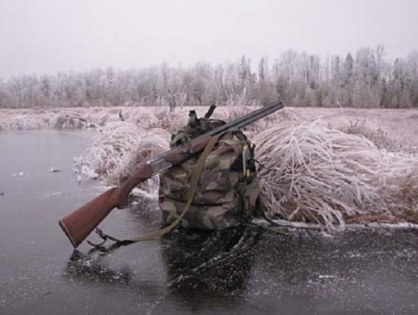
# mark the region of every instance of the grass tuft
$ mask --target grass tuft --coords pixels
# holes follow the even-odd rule
[[[76,172],[88,178],[103,178],[108,184],[118,185],[125,181],[129,176],[135,172],[142,163],[169,149],[169,145],[170,133],[161,129],[154,129],[146,130],[131,123],[125,122],[113,122],[99,129],[99,134],[90,148],[79,158],[75,161],[74,168]],[[139,186],[148,192],[153,193],[157,192],[159,181],[157,176]]]
[[[377,148],[375,144],[364,136],[352,134],[329,128],[321,121],[274,127],[257,135],[253,140],[257,146],[257,156],[263,167],[259,171],[263,200],[271,215],[277,215],[287,220],[319,223],[330,229],[344,227],[346,221],[366,221],[379,217],[395,221],[403,216],[411,209],[411,205],[401,201],[405,199],[400,192],[408,176],[415,179],[413,175],[418,163],[417,156],[402,154],[394,154]]]

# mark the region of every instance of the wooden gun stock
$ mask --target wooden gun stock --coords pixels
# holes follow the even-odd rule
[[[195,138],[187,146],[178,146],[162,154],[142,165],[135,174],[128,179],[121,187],[115,187],[110,189],[96,198],[65,217],[58,222],[60,226],[69,239],[74,248],[78,247],[84,240],[100,223],[115,207],[122,209],[128,207],[128,198],[132,189],[140,183],[168,168],[183,162],[204,149],[211,139],[214,136],[230,130],[241,128],[278,110],[285,106],[281,101],[257,110]]]
[[[85,239],[100,223],[115,207],[122,209],[127,207],[129,194],[134,187],[143,181],[151,177],[153,173],[150,164],[144,164],[139,169],[123,186],[111,188],[99,196],[60,220],[59,225],[67,236],[74,248],[78,247]]]

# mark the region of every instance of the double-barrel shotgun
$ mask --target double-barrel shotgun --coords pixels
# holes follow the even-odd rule
[[[227,131],[242,128],[278,110],[282,109],[284,105],[282,101],[279,101],[270,105],[262,107],[235,120],[225,124],[193,139],[188,143],[184,145],[180,145],[173,148],[139,166],[138,170],[122,185],[118,187],[113,187],[75,211],[71,213],[59,221],[60,226],[70,241],[74,248],[77,248],[86,238],[114,208],[123,209],[128,207],[128,198],[131,191],[135,186],[157,174],[173,166],[181,163],[204,150],[207,144],[210,143],[211,139]]]

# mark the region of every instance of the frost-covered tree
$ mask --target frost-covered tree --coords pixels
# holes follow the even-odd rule
[[[299,53],[290,49],[271,61],[264,57],[252,65],[251,60],[243,56],[235,62],[214,65],[204,62],[200,62],[185,68],[180,66],[174,67],[165,62],[160,65],[128,70],[96,69],[79,73],[70,72],[53,75],[33,76],[26,75],[0,81],[0,108],[56,107],[85,106],[119,106],[166,105],[172,108],[185,105],[194,106],[216,104],[222,105],[240,96],[259,104],[267,104],[280,97],[289,106],[331,106],[399,108],[418,107],[418,52],[413,52],[405,59],[387,60],[383,45],[375,48],[361,48],[354,54],[349,53],[344,56],[329,56],[321,60],[318,56],[305,52]]]

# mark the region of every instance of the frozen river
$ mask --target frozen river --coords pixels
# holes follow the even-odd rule
[[[102,192],[106,188],[95,182],[79,184],[71,169],[73,157],[82,153],[91,142],[93,132],[81,131],[66,132],[54,131],[36,131],[32,132],[0,132],[0,314],[257,314],[418,314],[418,234],[410,231],[374,231],[348,232],[332,237],[306,232],[292,236],[285,236],[255,229],[234,229],[220,233],[205,233],[177,231],[162,240],[128,246],[109,253],[94,251],[85,243],[75,252],[58,226],[58,220]],[[159,228],[158,206],[152,202],[138,204],[138,209],[115,211],[100,225],[107,233],[121,237],[134,237]],[[61,172],[50,172],[51,166]]]

